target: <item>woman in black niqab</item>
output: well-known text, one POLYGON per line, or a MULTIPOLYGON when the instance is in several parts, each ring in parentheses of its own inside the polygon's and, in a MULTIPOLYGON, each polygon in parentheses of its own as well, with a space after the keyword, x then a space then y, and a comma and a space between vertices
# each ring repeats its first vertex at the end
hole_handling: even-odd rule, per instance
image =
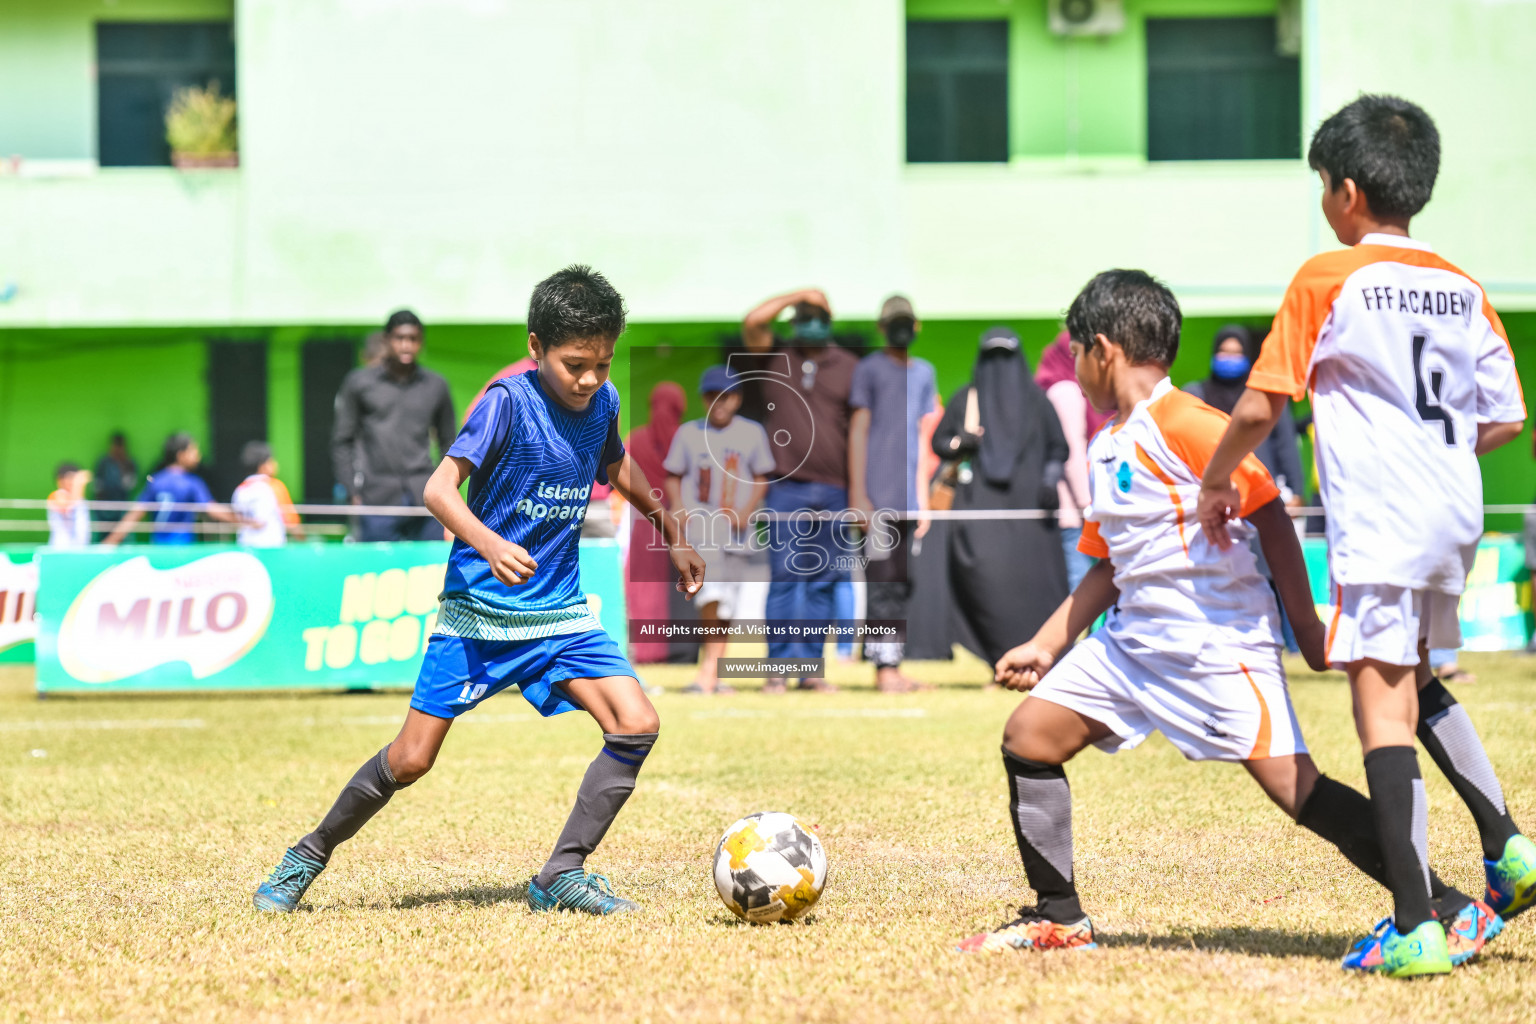
MULTIPOLYGON (((952 396, 933 437, 933 450, 943 459, 969 459, 972 472, 957 484, 953 508, 957 510, 1056 509, 1058 484, 1069 449, 1053 407, 1030 374, 1015 332, 996 326, 983 334, 972 381, 952 396), (973 433, 965 429, 966 398, 974 387, 980 428, 973 433)), ((1066 574, 1055 518, 994 520, 958 520, 948 523, 948 581, 954 607, 958 613, 957 639, 989 663, 1033 635, 1067 595, 1066 574)))

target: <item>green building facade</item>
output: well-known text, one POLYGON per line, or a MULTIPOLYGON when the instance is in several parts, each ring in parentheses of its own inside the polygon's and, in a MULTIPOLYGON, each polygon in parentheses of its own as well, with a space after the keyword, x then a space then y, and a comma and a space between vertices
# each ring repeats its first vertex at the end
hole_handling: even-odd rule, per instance
MULTIPOLYGON (((525 345, 524 306, 534 282, 575 260, 601 268, 629 298, 634 324, 623 345, 661 353, 685 383, 711 361, 744 312, 769 294, 814 283, 827 291, 843 328, 869 335, 881 299, 898 289, 911 296, 926 326, 914 351, 936 363, 945 395, 966 381, 978 331, 994 321, 1014 324, 1036 354, 1082 281, 1106 266, 1144 266, 1175 288, 1188 318, 1176 382, 1202 376, 1214 327, 1232 318, 1263 327, 1300 262, 1334 243, 1317 209, 1318 185, 1302 159, 1306 135, 1322 116, 1363 91, 1394 91, 1424 105, 1440 123, 1445 151, 1436 197, 1414 230, 1482 281, 1507 324, 1523 370, 1536 364, 1536 116, 1522 98, 1536 95, 1536 5, 1454 0, 1409 5, 1375 0, 1099 0, 1118 23, 1099 34, 1063 34, 1054 0, 642 0, 475 0, 303 0, 6 0, 0 4, 0 497, 42 497, 59 460, 92 461, 119 428, 146 467, 168 431, 268 437, 297 496, 326 501, 321 425, 334 379, 389 310, 410 305, 429 324, 423 363, 448 375, 459 406, 525 345), (239 102, 239 168, 207 171, 144 164, 169 87, 215 77, 239 102)), ((1528 437, 1486 460, 1489 501, 1527 501, 1536 485, 1528 437)), ((645 359, 627 412, 639 423, 656 359, 645 359)), ((621 354, 617 375, 628 399, 630 367, 621 354)))

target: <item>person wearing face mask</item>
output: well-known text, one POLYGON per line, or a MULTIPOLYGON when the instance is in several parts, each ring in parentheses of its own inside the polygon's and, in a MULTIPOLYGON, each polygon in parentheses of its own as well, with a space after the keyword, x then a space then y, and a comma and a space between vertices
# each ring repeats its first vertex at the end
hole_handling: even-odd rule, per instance
MULTIPOLYGON (((867 619, 905 624, 911 593, 909 567, 913 541, 926 535, 931 521, 877 517, 876 510, 897 514, 927 508, 927 494, 917 487, 920 419, 936 407, 936 375, 932 364, 908 352, 921 327, 909 299, 895 294, 884 302, 878 323, 887 346, 864 357, 855 370, 851 394, 850 467, 850 501, 870 526, 865 567, 868 595, 867 619)), ((900 672, 905 646, 899 638, 865 641, 866 654, 876 667, 876 687, 881 692, 908 692, 925 686, 900 672)))
MULTIPOLYGON (((744 362, 732 356, 732 370, 749 374, 763 398, 764 420, 775 462, 763 507, 775 517, 769 528, 770 585, 766 611, 769 622, 828 622, 835 620, 835 584, 848 578, 848 563, 863 550, 850 520, 849 490, 851 391, 857 356, 834 344, 829 300, 819 289, 805 289, 770 298, 751 311, 743 321, 744 362), (772 327, 780 315, 792 308, 791 338, 778 340, 772 327)), ((824 637, 792 638, 770 637, 769 658, 821 659, 824 637)), ((802 675, 799 688, 826 691, 834 688, 820 675, 802 675)), ((764 692, 782 692, 787 687, 783 678, 769 677, 764 692)))
MULTIPOLYGON (((1229 415, 1246 388, 1248 376, 1263 339, 1254 337, 1249 329, 1239 324, 1228 324, 1219 329, 1215 337, 1209 378, 1186 385, 1183 390, 1229 415)), ((1269 437, 1253 451, 1274 479, 1287 509, 1304 506, 1303 490, 1305 483, 1298 447, 1295 420, 1287 404, 1269 437)), ((1288 649, 1297 650, 1288 618, 1281 609, 1282 631, 1288 649)), ((1259 571, 1268 579, 1272 574, 1256 541, 1254 547, 1259 571)))
MULTIPOLYGON (((1249 329, 1239 324, 1228 324, 1219 329, 1214 340, 1210 374, 1206 379, 1190 383, 1182 389, 1228 415, 1246 388, 1248 375, 1263 339, 1254 337, 1249 329)), ((1305 479, 1298 449, 1295 421, 1288 405, 1269 436, 1254 452, 1274 479, 1288 508, 1304 506, 1305 479)))

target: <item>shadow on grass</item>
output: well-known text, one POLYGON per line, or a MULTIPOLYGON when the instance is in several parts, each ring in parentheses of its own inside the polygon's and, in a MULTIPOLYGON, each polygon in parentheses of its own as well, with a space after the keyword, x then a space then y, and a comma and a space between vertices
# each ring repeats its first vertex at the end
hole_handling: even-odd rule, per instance
POLYGON ((508 902, 526 902, 528 891, 527 881, 514 886, 485 886, 463 887, 441 892, 406 896, 394 900, 390 905, 396 909, 411 909, 435 904, 464 902, 484 906, 508 902))
POLYGON ((1183 930, 1168 934, 1127 933, 1102 934, 1098 938, 1100 945, 1112 948, 1137 947, 1172 951, 1227 952, 1254 955, 1289 956, 1304 956, 1336 960, 1341 959, 1360 935, 1323 932, 1298 932, 1275 929, 1238 927, 1183 930))

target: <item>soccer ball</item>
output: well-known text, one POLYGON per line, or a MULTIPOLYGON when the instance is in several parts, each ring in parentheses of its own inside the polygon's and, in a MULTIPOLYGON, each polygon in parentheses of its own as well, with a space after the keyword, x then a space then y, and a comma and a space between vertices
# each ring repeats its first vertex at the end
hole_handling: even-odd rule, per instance
POLYGON ((744 817, 727 828, 716 848, 713 871, 716 887, 725 905, 741 919, 756 924, 794 921, 815 905, 825 885, 828 867, 824 850, 810 827, 788 813, 762 812, 744 817))

